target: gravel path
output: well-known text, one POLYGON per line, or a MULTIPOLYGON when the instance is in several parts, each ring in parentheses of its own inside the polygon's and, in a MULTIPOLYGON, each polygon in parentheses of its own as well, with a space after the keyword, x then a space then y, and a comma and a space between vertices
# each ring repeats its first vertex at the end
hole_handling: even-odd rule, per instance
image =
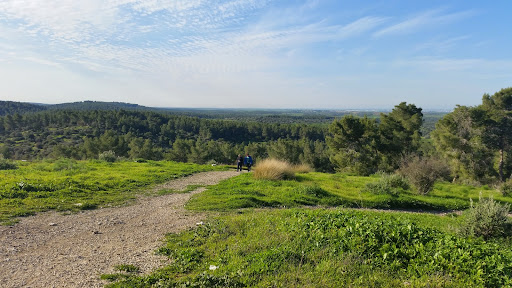
MULTIPOLYGON (((164 235, 170 232, 178 232, 193 226, 203 218, 204 214, 186 211, 183 207, 192 194, 203 192, 205 188, 200 188, 190 193, 140 198, 135 205, 123 207, 107 208, 82 212, 77 214, 65 215, 54 212, 42 213, 35 216, 23 218, 14 226, 0 226, 0 287, 102 287, 106 282, 99 279, 100 274, 115 272, 113 266, 120 264, 131 264, 139 267, 142 273, 146 273, 165 264, 168 258, 155 255, 154 251, 161 246, 164 235)), ((169 182, 154 189, 167 188, 182 190, 189 185, 212 185, 239 174, 233 171, 217 171, 201 173, 169 182)))

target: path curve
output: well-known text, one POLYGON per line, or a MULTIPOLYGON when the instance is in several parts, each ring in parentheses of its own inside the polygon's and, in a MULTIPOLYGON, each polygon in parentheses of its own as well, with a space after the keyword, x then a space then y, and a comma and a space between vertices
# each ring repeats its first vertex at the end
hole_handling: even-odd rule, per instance
MULTIPOLYGON (((164 235, 171 232, 179 232, 193 226, 203 218, 206 214, 186 211, 184 205, 191 195, 205 191, 203 187, 190 193, 140 198, 135 205, 86 211, 77 214, 65 215, 55 212, 42 213, 35 216, 22 218, 20 222, 14 226, 0 226, 0 281, 2 287, 102 287, 106 282, 99 279, 100 274, 115 272, 113 266, 121 264, 131 264, 139 267, 142 273, 147 273, 167 263, 167 258, 155 255, 154 251, 161 246, 164 235)), ((195 174, 184 178, 180 178, 159 186, 155 189, 167 188, 179 190, 183 190, 189 185, 213 185, 222 180, 238 175, 236 171, 215 171, 195 174)))

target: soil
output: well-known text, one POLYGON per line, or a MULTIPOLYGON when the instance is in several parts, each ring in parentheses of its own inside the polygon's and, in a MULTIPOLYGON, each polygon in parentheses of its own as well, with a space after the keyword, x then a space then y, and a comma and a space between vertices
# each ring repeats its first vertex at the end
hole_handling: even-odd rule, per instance
MULTIPOLYGON (((66 215, 56 212, 49 212, 23 218, 15 226, 0 226, 0 286, 5 287, 101 287, 108 283, 100 279, 100 274, 115 273, 114 265, 129 264, 139 267, 142 273, 147 273, 166 264, 169 260, 165 257, 156 255, 154 251, 162 245, 165 234, 179 232, 195 225, 205 218, 205 214, 185 210, 184 205, 192 195, 204 191, 204 186, 189 193, 168 195, 155 197, 140 197, 134 205, 86 211, 75 214, 66 215)), ((191 176, 174 180, 152 189, 166 188, 183 191, 188 185, 213 185, 222 180, 240 174, 233 171, 216 171, 196 174, 191 176)))

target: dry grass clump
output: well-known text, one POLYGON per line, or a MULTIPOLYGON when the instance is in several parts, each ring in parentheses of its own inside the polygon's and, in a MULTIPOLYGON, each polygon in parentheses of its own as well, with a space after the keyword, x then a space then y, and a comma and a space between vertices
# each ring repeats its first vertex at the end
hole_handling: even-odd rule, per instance
POLYGON ((264 159, 266 160, 259 161, 257 165, 253 168, 254 178, 258 179, 273 180, 278 180, 291 179, 295 178, 295 171, 293 166, 288 162, 275 159, 264 159))
POLYGON ((306 164, 298 164, 293 166, 293 169, 295 173, 308 173, 313 171, 313 169, 310 165, 306 164))

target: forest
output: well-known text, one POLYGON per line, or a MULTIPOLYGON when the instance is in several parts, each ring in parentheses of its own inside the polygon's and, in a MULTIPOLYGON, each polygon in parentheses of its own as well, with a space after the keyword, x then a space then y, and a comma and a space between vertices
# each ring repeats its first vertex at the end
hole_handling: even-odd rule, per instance
POLYGON ((424 161, 422 165, 434 165, 436 170, 449 170, 444 176, 453 180, 490 183, 508 180, 512 172, 512 159, 510 155, 512 102, 512 88, 506 88, 492 95, 483 95, 481 104, 475 107, 457 106, 451 113, 424 113, 421 107, 403 102, 395 106, 390 112, 335 111, 270 110, 158 109, 123 103, 85 102, 43 106, 39 105, 4 101, 0 103, 0 110, 5 115, 0 117, 0 157, 6 159, 25 160, 49 158, 94 159, 112 155, 120 159, 172 160, 180 162, 232 164, 237 154, 250 153, 254 159, 276 158, 295 164, 306 164, 321 172, 343 171, 360 175, 369 175, 379 172, 392 172, 405 166, 424 161))

